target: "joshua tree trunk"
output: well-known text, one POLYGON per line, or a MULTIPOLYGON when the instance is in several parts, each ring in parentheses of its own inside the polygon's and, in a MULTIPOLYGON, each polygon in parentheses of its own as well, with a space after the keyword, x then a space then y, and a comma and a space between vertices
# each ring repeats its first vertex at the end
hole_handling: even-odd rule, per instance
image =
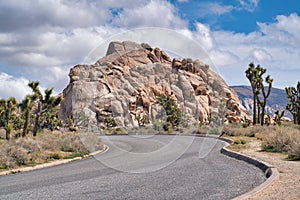
POLYGON ((30 115, 29 110, 26 110, 25 117, 25 122, 24 123, 22 136, 25 137, 28 132, 29 119, 30 115))
POLYGON ((266 94, 264 85, 263 82, 262 78, 260 82, 260 87, 262 91, 263 99, 262 107, 261 124, 263 127, 264 123, 265 109, 267 101, 267 100, 269 97, 270 96, 272 87, 273 79, 270 78, 270 75, 268 75, 265 80, 266 83, 268 83, 268 91, 266 94))
POLYGON ((264 123, 265 119, 264 121, 265 112, 266 100, 265 98, 262 105, 262 109, 261 120, 261 124, 263 127, 264 123))
POLYGON ((37 134, 39 123, 40 114, 41 106, 41 102, 38 102, 38 107, 36 113, 34 125, 33 132, 33 136, 36 136, 37 134))
POLYGON ((256 112, 257 98, 254 93, 254 97, 253 110, 253 125, 257 124, 256 123, 256 112))
POLYGON ((37 114, 35 118, 34 126, 33 131, 33 136, 36 136, 37 134, 38 128, 39 122, 38 124, 39 120, 39 114, 37 114))
POLYGON ((257 113, 257 123, 260 124, 260 120, 261 106, 261 102, 258 96, 257 97, 257 108, 258 106, 257 113))

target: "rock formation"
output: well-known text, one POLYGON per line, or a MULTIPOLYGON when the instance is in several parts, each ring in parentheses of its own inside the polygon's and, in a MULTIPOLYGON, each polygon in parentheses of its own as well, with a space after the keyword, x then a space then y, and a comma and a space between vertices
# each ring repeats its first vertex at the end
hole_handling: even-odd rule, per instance
POLYGON ((77 65, 72 68, 69 73, 70 81, 69 85, 63 90, 64 100, 61 104, 59 116, 65 121, 70 115, 74 118, 80 114, 85 116, 89 119, 89 123, 93 123, 105 127, 108 118, 113 118, 116 122, 118 126, 125 126, 127 127, 138 126, 138 121, 142 118, 149 124, 154 123, 158 116, 161 112, 162 108, 157 102, 157 96, 162 95, 171 95, 180 108, 187 123, 191 124, 200 121, 207 123, 218 116, 223 112, 228 122, 243 122, 249 119, 249 114, 242 106, 236 93, 228 87, 224 80, 220 76, 210 69, 208 65, 198 60, 193 60, 189 58, 181 59, 175 58, 171 60, 167 53, 158 48, 154 48, 145 43, 139 44, 129 41, 122 42, 111 42, 109 46, 105 57, 101 58, 93 65, 77 65), (221 112, 222 105, 224 105, 225 110, 221 112))

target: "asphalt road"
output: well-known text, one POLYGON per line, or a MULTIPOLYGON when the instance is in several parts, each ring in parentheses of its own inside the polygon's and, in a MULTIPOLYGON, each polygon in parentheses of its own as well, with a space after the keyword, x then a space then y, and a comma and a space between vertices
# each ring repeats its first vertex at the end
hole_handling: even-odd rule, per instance
POLYGON ((93 157, 57 166, 26 172, 9 175, 0 177, 0 199, 72 199, 230 199, 247 192, 264 181, 265 177, 262 171, 253 166, 226 156, 220 153, 220 150, 226 143, 215 139, 186 136, 168 136, 159 135, 151 136, 112 136, 103 138, 104 142, 110 147, 106 153, 99 154, 93 157))

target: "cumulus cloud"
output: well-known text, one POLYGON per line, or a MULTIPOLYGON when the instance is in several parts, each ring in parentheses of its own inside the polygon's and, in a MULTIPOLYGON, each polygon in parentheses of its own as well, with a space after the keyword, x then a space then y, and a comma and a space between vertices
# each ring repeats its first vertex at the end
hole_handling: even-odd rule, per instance
MULTIPOLYGON (((54 87, 58 93, 67 85, 69 69, 76 64, 82 63, 92 50, 114 35, 130 28, 144 26, 149 27, 153 26, 169 28, 186 28, 186 22, 177 16, 177 11, 173 5, 167 1, 157 0, 150 1, 144 0, 134 0, 129 3, 125 0, 116 1, 104 0, 100 1, 94 0, 74 1, 68 0, 38 1, 30 0, 26 1, 13 0, 0 2, 0 72, 4 72, 8 73, 12 76, 23 76, 31 80, 39 80, 44 87, 54 87)), ((105 54, 100 54, 93 60, 96 60, 105 54)), ((26 86, 25 82, 21 82, 25 88, 26 86)))
POLYGON ((5 73, 0 72, 0 89, 1 93, 0 94, 0 98, 4 98, 6 99, 10 97, 16 97, 19 101, 22 100, 25 96, 25 95, 30 93, 30 88, 27 87, 27 85, 29 81, 25 78, 24 77, 16 78, 12 76, 5 73))
POLYGON ((87 1, 71 1, 67 0, 63 1, 58 0, 46 1, 39 1, 31 0, 25 1, 13 0, 1 2, 0 9, 0 26, 2 31, 10 31, 20 29, 26 29, 29 27, 36 28, 34 27, 47 26, 74 27, 88 27, 97 24, 101 24, 105 23, 107 19, 112 16, 108 9, 103 9, 99 10, 95 3, 87 3, 87 1))
POLYGON ((253 59, 254 57, 255 61, 262 63, 260 62, 269 62, 273 61, 273 58, 271 54, 269 53, 264 49, 254 49, 252 53, 253 55, 253 59))
POLYGON ((254 32, 247 34, 243 34, 230 32, 218 31, 214 32, 213 35, 215 39, 223 49, 225 49, 237 55, 243 60, 253 57, 258 61, 265 62, 275 67, 280 68, 284 67, 285 69, 290 68, 290 69, 299 68, 294 64, 300 62, 299 54, 300 54, 299 46, 300 44, 300 39, 298 33, 295 29, 300 29, 293 26, 295 24, 300 23, 300 18, 296 14, 292 14, 289 16, 276 16, 277 21, 273 23, 268 24, 264 23, 258 23, 259 31, 254 32), (280 63, 285 65, 279 66, 278 64, 280 63), (276 64, 275 61, 275 57, 276 59, 276 64))
POLYGON ((152 1, 139 7, 134 9, 130 8, 126 8, 120 13, 112 20, 112 24, 122 27, 132 28, 143 27, 147 26, 150 27, 178 28, 183 28, 188 24, 177 15, 175 7, 170 3, 166 1, 160 0, 155 0, 157 1, 152 1))
MULTIPOLYGON (((216 31, 212 33, 213 36, 223 50, 231 53, 235 55, 239 58, 236 63, 232 63, 227 69, 223 71, 225 76, 231 77, 233 73, 239 74, 244 73, 244 70, 249 62, 253 61, 260 64, 268 69, 268 71, 274 78, 274 85, 278 87, 283 87, 288 86, 286 80, 282 79, 283 70, 286 73, 290 72, 289 80, 295 82, 299 79, 300 69, 297 63, 300 63, 300 51, 299 47, 300 43, 299 33, 300 29, 296 25, 300 23, 300 17, 296 14, 292 14, 288 16, 280 15, 276 17, 276 21, 272 23, 258 23, 259 30, 248 34, 235 33, 222 31, 216 31)), ((234 79, 228 78, 229 82, 234 79)))

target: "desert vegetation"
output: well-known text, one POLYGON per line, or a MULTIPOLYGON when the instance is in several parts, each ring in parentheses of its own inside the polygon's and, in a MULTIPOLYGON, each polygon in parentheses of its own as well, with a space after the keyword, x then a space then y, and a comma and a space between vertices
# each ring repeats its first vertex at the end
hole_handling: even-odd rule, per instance
MULTIPOLYGON (((27 85, 32 89, 32 94, 29 94, 19 103, 16 98, 12 97, 8 99, 0 99, 0 170, 13 168, 24 165, 27 166, 47 162, 54 159, 72 158, 73 157, 87 155, 90 152, 85 147, 77 133, 70 131, 73 124, 69 122, 65 123, 57 118, 59 105, 62 100, 61 96, 52 96, 53 88, 47 89, 42 93, 39 87, 39 82, 32 82, 27 85)), ((96 143, 96 150, 102 149, 103 145, 100 139, 96 143)))
POLYGON ((167 131, 169 129, 178 127, 181 121, 182 115, 182 113, 175 101, 170 95, 161 95, 157 97, 157 102, 162 106, 164 111, 165 111, 166 118, 163 124, 163 129, 167 131))
POLYGON ((259 123, 263 126, 265 123, 265 108, 267 104, 267 98, 270 96, 272 87, 273 79, 272 80, 269 74, 265 79, 264 79, 263 75, 265 74, 267 70, 259 65, 255 67, 254 63, 249 63, 249 67, 246 71, 246 76, 250 83, 252 89, 253 95, 253 103, 254 101, 253 108, 253 124, 254 126, 257 122, 259 125, 259 123), (264 84, 264 83, 264 81, 268 85, 267 92, 264 84), (262 94, 263 100, 260 99, 259 94, 262 94))
POLYGON ((63 122, 57 118, 57 107, 62 100, 61 96, 56 97, 52 96, 53 90, 52 88, 46 89, 43 95, 39 87, 39 82, 30 81, 28 85, 32 90, 32 94, 28 94, 19 104, 15 97, 11 97, 8 99, 0 99, 0 127, 4 128, 6 135, 6 140, 11 140, 11 134, 14 133, 13 137, 25 137, 31 131, 33 136, 36 136, 38 131, 43 128, 47 128, 52 130, 56 127, 63 125, 63 122))
MULTIPOLYGON (((85 155, 89 153, 88 151, 81 141, 77 133, 73 132, 68 132, 62 133, 59 131, 52 131, 46 130, 41 132, 36 136, 30 135, 26 137, 21 137, 7 141, 3 140, 0 140, 0 170, 10 169, 15 168, 21 166, 30 166, 47 162, 52 160, 61 159, 71 158, 85 155)), ((102 144, 99 144, 99 148, 102 148, 102 144)))
POLYGON ((285 88, 287 96, 287 97, 289 100, 289 102, 286 108, 293 116, 294 125, 295 124, 299 124, 300 126, 300 83, 299 81, 296 87, 289 87, 285 88))
POLYGON ((287 155, 287 159, 294 160, 300 160, 300 112, 300 82, 298 82, 297 87, 289 87, 285 89, 287 97, 289 100, 286 110, 290 111, 293 116, 294 123, 288 122, 283 123, 281 119, 284 116, 285 110, 281 111, 277 110, 271 122, 271 116, 265 114, 265 106, 268 98, 271 92, 273 80, 271 79, 269 75, 264 79, 263 76, 267 71, 259 65, 256 66, 252 63, 250 63, 248 68, 245 73, 247 78, 250 82, 252 88, 254 105, 253 108, 253 123, 251 127, 246 124, 228 124, 223 127, 223 134, 233 138, 233 145, 243 145, 247 143, 248 138, 253 138, 259 140, 261 143, 261 151, 283 153, 287 155), (260 93, 264 100, 260 100, 260 93), (264 87, 264 81, 268 86, 264 87), (262 126, 267 125, 269 126, 262 126))
POLYGON ((280 125, 264 126, 259 125, 246 127, 239 124, 229 124, 225 126, 223 130, 229 138, 232 138, 234 142, 238 140, 243 140, 247 141, 247 138, 251 138, 259 140, 261 143, 261 150, 264 151, 270 152, 283 153, 287 155, 287 159, 294 160, 300 160, 300 126, 285 122, 280 125), (241 137, 243 139, 237 139, 241 137))

